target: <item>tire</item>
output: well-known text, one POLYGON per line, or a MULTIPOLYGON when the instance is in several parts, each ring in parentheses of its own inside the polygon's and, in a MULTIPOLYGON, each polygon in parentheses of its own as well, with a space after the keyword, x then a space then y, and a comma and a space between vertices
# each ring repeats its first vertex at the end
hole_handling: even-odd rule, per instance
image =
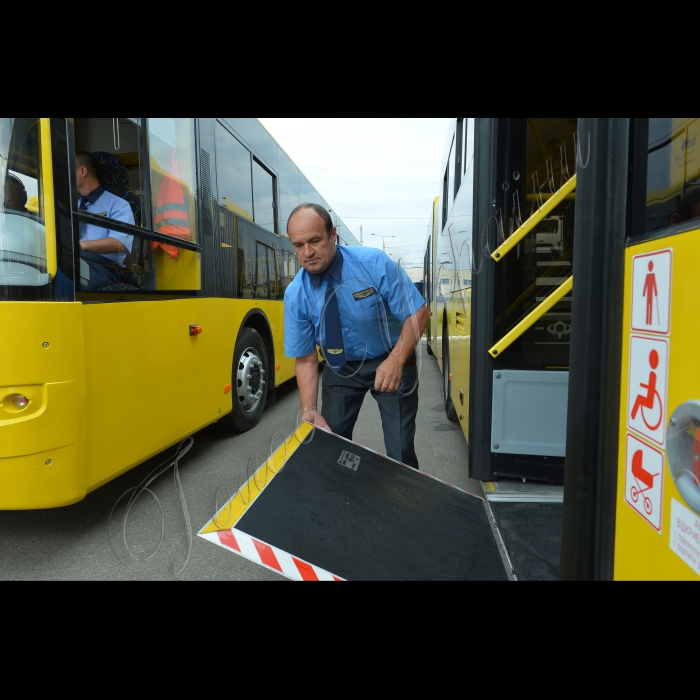
POLYGON ((249 430, 256 426, 262 415, 266 404, 269 386, 266 377, 270 376, 267 353, 263 339, 255 329, 246 327, 241 330, 235 346, 231 382, 233 407, 231 413, 219 420, 219 424, 229 432, 241 433, 249 430))
POLYGON ((448 419, 452 421, 458 421, 458 416, 450 395, 451 391, 450 370, 449 337, 447 333, 447 328, 443 328, 443 340, 442 344, 443 350, 443 373, 444 379, 443 383, 445 411, 448 419))

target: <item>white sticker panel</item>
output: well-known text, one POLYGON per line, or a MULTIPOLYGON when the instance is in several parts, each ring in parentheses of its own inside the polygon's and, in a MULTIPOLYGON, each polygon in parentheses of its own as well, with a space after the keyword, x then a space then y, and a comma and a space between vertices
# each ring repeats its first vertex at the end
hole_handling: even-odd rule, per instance
POLYGON ((632 429, 662 446, 665 442, 667 381, 668 367, 668 343, 665 339, 647 338, 633 335, 630 339, 630 354, 628 384, 627 425, 632 429))
POLYGON ((670 311, 672 251, 668 249, 651 253, 633 256, 632 305, 631 326, 632 330, 665 335, 670 332, 670 311))
POLYGON ((700 521, 695 513, 675 499, 671 498, 670 549, 677 554, 695 573, 700 575, 700 521))
POLYGON ((625 501, 658 532, 661 532, 661 519, 663 499, 664 457, 663 453, 657 449, 648 445, 632 435, 627 433, 627 443, 625 491, 625 501))

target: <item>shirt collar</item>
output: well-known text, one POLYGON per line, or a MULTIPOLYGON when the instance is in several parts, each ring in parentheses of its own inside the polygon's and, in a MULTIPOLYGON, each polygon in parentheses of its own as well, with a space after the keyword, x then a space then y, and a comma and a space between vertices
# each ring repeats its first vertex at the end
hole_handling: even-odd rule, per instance
POLYGON ((323 279, 328 279, 329 276, 337 281, 341 281, 341 274, 343 263, 343 258, 340 247, 336 245, 336 253, 330 265, 323 273, 319 274, 312 273, 307 271, 313 288, 315 290, 323 279))
POLYGON ((99 185, 98 187, 83 197, 87 200, 89 204, 94 205, 97 200, 98 200, 105 191, 103 186, 99 185))

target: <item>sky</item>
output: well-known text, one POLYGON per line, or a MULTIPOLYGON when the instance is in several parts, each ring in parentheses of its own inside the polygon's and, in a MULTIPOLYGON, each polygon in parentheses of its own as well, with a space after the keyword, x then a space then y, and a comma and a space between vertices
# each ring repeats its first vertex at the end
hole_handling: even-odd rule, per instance
POLYGON ((440 194, 440 172, 449 118, 259 118, 261 122, 297 165, 359 241, 362 225, 364 245, 382 249, 383 235, 387 254, 401 261, 404 267, 422 266, 433 199, 440 194))

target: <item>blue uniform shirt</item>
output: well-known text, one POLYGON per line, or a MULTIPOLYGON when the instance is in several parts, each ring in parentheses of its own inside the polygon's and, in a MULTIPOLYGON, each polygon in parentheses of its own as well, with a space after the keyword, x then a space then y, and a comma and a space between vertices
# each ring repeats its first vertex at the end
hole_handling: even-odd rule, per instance
MULTIPOLYGON (((375 358, 390 351, 397 342, 406 319, 417 312, 426 303, 403 269, 383 252, 375 248, 355 246, 336 248, 336 255, 342 255, 342 266, 337 266, 335 259, 329 269, 336 288, 346 359, 352 361, 375 358), (338 280, 336 267, 340 267, 338 280)), ((301 269, 286 290, 284 300, 285 355, 289 357, 302 357, 314 351, 317 344, 325 351, 327 345, 322 337, 321 318, 325 304, 325 292, 329 283, 301 269)))
MULTIPOLYGON (((134 225, 135 221, 131 207, 127 201, 107 191, 100 186, 84 197, 79 195, 79 208, 96 215, 134 225)), ((122 267, 126 256, 131 250, 133 239, 132 235, 124 234, 81 221, 80 228, 80 240, 96 240, 110 236, 122 242, 126 250, 120 253, 100 254, 122 267)))

